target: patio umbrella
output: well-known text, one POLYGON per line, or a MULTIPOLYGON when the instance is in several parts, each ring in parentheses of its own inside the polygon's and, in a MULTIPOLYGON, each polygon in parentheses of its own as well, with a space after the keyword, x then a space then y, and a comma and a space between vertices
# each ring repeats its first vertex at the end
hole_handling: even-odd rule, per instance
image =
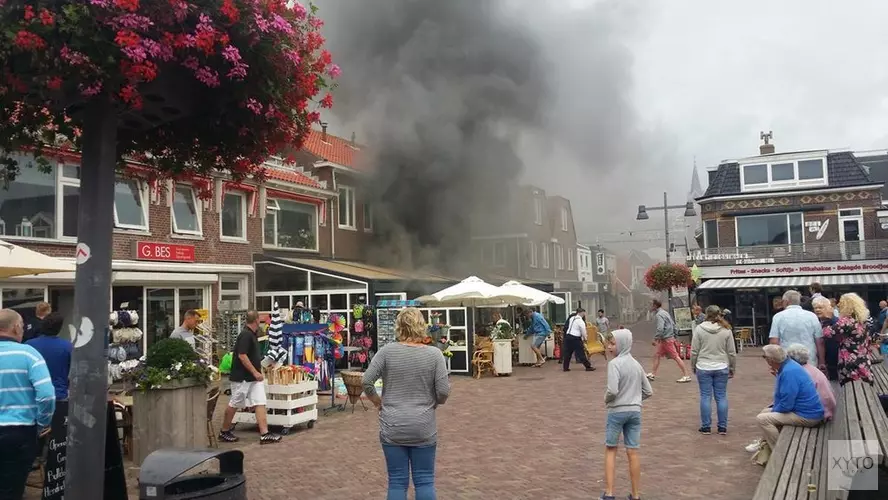
POLYGON ((75 265, 4 241, 0 240, 0 278, 59 272, 75 272, 75 265))
POLYGON ((552 303, 560 305, 565 303, 565 300, 559 297, 537 289, 528 286, 513 280, 505 283, 499 287, 505 294, 521 297, 522 301, 513 303, 513 305, 522 305, 534 307, 549 303, 552 303))
POLYGON ((416 299, 424 305, 447 307, 457 307, 461 306, 468 307, 506 306, 512 303, 519 303, 524 300, 522 297, 510 294, 499 287, 489 284, 477 277, 471 276, 457 284, 430 295, 424 296, 416 299))

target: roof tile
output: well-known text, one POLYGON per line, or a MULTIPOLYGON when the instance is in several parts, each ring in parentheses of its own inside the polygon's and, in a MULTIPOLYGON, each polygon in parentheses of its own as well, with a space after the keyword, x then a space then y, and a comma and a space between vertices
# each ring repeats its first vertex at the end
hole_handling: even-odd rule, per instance
POLYGON ((303 173, 292 169, 272 167, 266 166, 266 176, 270 179, 293 183, 299 185, 320 189, 324 188, 319 181, 303 173))
POLYGON ((331 162, 345 167, 357 169, 357 156, 361 149, 360 145, 352 145, 351 141, 320 131, 313 129, 305 140, 303 145, 303 149, 323 160, 331 162))

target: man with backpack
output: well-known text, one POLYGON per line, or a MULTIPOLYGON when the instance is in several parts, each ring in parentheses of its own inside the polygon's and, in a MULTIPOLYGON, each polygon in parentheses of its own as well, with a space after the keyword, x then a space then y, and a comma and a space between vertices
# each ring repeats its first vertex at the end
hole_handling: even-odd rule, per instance
POLYGON ((569 317, 564 330, 562 351, 563 371, 570 371, 570 365, 571 357, 576 354, 579 362, 585 366, 586 371, 595 371, 585 354, 585 344, 587 337, 586 323, 585 320, 586 314, 584 309, 578 308, 575 314, 569 317))
POLYGON ((662 308, 662 304, 659 300, 653 299, 651 311, 655 313, 656 327, 656 331, 653 343, 656 348, 652 371, 647 374, 647 378, 652 381, 656 379, 661 357, 667 357, 676 361, 682 373, 682 377, 677 380, 678 383, 689 383, 691 380, 686 367, 677 351, 676 344, 677 329, 674 321, 668 312, 662 308))

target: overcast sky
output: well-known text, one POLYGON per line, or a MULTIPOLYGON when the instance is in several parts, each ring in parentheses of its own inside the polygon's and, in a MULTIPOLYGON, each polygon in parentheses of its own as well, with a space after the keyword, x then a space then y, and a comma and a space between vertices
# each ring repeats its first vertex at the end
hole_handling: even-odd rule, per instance
MULTIPOLYGON (((633 220, 637 204, 657 205, 666 189, 674 203, 684 203, 695 156, 705 188, 706 169, 722 160, 757 154, 759 131, 773 130, 777 151, 828 148, 878 149, 888 147, 888 28, 888 2, 801 0, 723 2, 707 0, 566 0, 547 2, 504 0, 511 8, 502 13, 537 39, 547 58, 539 70, 548 72, 551 87, 542 127, 523 130, 517 148, 524 163, 524 179, 572 199, 578 233, 586 242, 608 232, 662 226, 655 221, 643 226, 633 220)), ((343 136, 359 126, 331 117, 343 136)), ((328 36, 336 40, 335 16, 328 25, 328 36)), ((323 18, 324 5, 340 1, 321 0, 323 18)), ((350 67, 343 66, 345 79, 350 67)))

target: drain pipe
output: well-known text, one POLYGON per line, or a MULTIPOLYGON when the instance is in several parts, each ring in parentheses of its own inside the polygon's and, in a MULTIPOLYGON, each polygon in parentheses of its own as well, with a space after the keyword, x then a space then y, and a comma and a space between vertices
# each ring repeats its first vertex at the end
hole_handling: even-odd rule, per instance
POLYGON ((338 221, 334 221, 334 210, 333 206, 339 207, 339 197, 336 179, 336 173, 334 167, 328 167, 331 168, 333 185, 333 190, 335 194, 329 210, 330 215, 328 220, 331 236, 331 259, 335 260, 336 256, 335 243, 335 223, 338 221))

